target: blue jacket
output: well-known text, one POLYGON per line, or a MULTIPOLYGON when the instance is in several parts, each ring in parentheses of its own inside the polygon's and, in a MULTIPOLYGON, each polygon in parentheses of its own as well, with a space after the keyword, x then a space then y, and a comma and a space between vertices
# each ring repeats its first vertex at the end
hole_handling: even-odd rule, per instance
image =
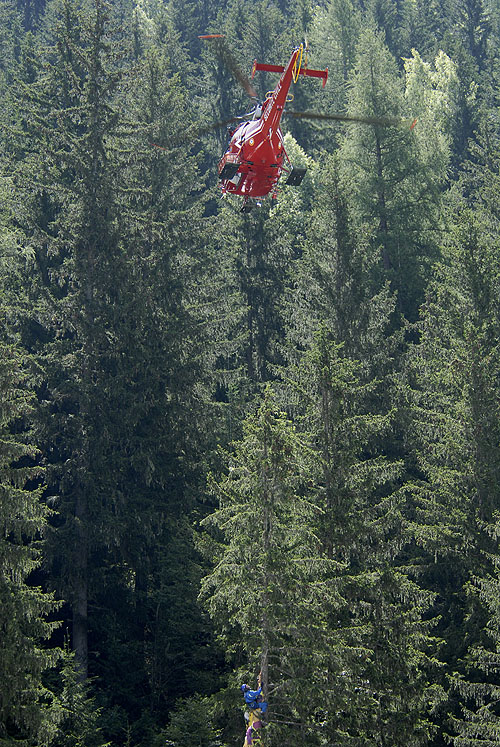
POLYGON ((263 713, 267 710, 267 703, 261 700, 259 703, 259 698, 261 698, 262 688, 263 687, 259 687, 258 690, 247 690, 244 694, 244 698, 247 705, 252 709, 260 708, 263 713))

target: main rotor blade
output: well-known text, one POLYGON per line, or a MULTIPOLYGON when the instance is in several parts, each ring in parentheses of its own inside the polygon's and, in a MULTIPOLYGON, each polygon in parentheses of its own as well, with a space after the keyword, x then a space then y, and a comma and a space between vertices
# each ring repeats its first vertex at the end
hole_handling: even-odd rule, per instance
POLYGON ((200 127, 180 133, 167 139, 164 145, 151 142, 150 145, 161 150, 169 150, 174 147, 193 141, 204 135, 228 125, 242 122, 245 118, 240 116, 236 116, 227 119, 212 123, 208 125, 200 127))
POLYGON ((312 112, 304 112, 288 111, 287 115, 297 119, 312 119, 328 121, 334 121, 349 122, 388 127, 408 127, 411 131, 415 126, 418 120, 414 119, 401 120, 396 118, 378 117, 371 117, 342 114, 327 114, 312 112))
POLYGON ((193 134, 196 137, 204 135, 228 125, 232 124, 241 123, 246 118, 242 116, 234 116, 227 119, 215 122, 205 126, 196 129, 193 134))
POLYGON ((219 34, 205 35, 199 36, 200 39, 210 41, 214 47, 216 53, 233 75, 237 81, 245 91, 250 98, 257 99, 257 94, 250 81, 242 71, 226 43, 223 35, 219 34))

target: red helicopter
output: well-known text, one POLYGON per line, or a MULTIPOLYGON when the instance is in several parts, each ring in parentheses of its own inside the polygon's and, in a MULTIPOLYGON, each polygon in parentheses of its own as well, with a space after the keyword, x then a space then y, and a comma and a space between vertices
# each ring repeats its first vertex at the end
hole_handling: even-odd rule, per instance
MULTIPOLYGON (((243 197, 243 212, 249 209, 270 193, 274 199, 277 195, 277 185, 283 171, 288 174, 286 184, 299 185, 304 177, 305 169, 293 168, 285 150, 280 123, 286 104, 290 99, 289 92, 292 81, 297 82, 299 75, 321 78, 325 87, 328 76, 328 68, 322 71, 307 69, 303 45, 293 50, 286 67, 254 62, 251 76, 253 80, 256 71, 264 71, 282 73, 275 90, 268 93, 263 103, 257 103, 250 119, 238 125, 232 134, 227 150, 219 161, 218 170, 222 194, 234 194, 243 197)), ((249 82, 240 74, 238 77, 251 97, 256 99, 256 94, 249 82)), ((203 39, 222 39, 218 34, 199 37, 203 39)))
MULTIPOLYGON (((242 73, 225 43, 223 34, 199 36, 203 40, 207 40, 214 44, 216 52, 227 66, 255 104, 254 110, 243 117, 234 117, 206 128, 205 132, 218 127, 239 123, 232 132, 227 150, 219 161, 218 170, 222 195, 232 194, 243 197, 242 211, 247 212, 256 205, 260 206, 262 199, 270 194, 276 199, 278 183, 283 172, 287 175, 286 184, 296 186, 302 182, 306 169, 293 167, 286 153, 280 124, 286 103, 294 99, 289 93, 292 82, 296 83, 300 75, 322 79, 324 88, 328 77, 328 69, 316 70, 307 68, 307 51, 302 44, 293 50, 286 67, 254 62, 251 75, 252 80, 257 71, 282 73, 275 89, 267 94, 265 100, 260 104, 255 90, 246 76, 242 73)), ((294 112, 289 115, 299 118, 344 121, 386 126, 408 125, 412 130, 417 121, 405 121, 388 118, 362 117, 339 114, 323 114, 312 112, 294 112)))

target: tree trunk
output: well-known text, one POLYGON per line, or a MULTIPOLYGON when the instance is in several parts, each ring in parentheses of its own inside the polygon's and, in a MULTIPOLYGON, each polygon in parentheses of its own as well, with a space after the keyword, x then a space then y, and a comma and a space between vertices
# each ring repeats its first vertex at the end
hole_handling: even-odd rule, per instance
MULTIPOLYGON (((269 691, 269 631, 267 581, 268 581, 269 568, 265 568, 264 589, 262 596, 262 617, 261 638, 262 642, 261 655, 261 675, 262 691, 265 699, 267 699, 269 691)), ((263 523, 263 539, 264 555, 267 564, 269 555, 272 525, 271 524, 270 508, 271 496, 267 494, 270 489, 267 473, 264 473, 264 480, 263 523)), ((269 460, 267 438, 264 442, 264 463, 267 469, 269 469, 268 461, 269 460)))
POLYGON ((87 679, 88 673, 88 539, 87 502, 84 489, 80 487, 75 508, 76 530, 76 544, 74 556, 73 607, 73 649, 75 653, 79 674, 81 680, 87 679))

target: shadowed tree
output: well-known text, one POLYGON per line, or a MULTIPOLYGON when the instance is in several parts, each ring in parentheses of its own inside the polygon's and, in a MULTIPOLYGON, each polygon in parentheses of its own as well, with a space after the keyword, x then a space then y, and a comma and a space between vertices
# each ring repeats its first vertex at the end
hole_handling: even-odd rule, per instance
POLYGON ((49 511, 42 502, 41 470, 36 465, 38 455, 36 449, 26 437, 28 424, 32 417, 34 397, 28 386, 27 370, 22 358, 13 345, 1 341, 0 346, 0 555, 0 632, 1 636, 0 675, 2 685, 0 695, 0 743, 7 745, 22 743, 30 746, 51 744, 60 715, 54 696, 45 685, 44 674, 56 664, 61 655, 60 649, 50 647, 45 643, 60 623, 50 621, 59 606, 52 595, 45 592, 31 581, 42 560, 42 539, 46 531, 49 511))

